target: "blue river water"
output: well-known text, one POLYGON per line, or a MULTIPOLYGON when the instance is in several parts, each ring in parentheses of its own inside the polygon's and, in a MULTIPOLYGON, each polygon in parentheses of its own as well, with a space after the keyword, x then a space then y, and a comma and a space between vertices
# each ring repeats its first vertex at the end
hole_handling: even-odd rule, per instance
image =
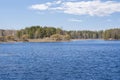
POLYGON ((51 42, 35 43, 31 43, 27 42, 23 43, 22 42, 14 43, 0 43, 0 80, 120 80, 120 41, 114 41, 94 40, 79 40, 81 41, 61 42, 51 42))

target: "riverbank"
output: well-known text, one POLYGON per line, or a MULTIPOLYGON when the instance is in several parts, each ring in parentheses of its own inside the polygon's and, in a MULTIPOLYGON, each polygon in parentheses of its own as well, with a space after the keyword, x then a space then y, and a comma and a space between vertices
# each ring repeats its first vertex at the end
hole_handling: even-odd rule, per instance
POLYGON ((48 39, 28 39, 28 42, 56 42, 56 40, 48 39))
POLYGON ((71 41, 75 41, 84 40, 105 40, 103 39, 71 39, 71 41))
MULTIPOLYGON (((57 41, 53 39, 29 39, 27 40, 23 40, 25 41, 20 40, 16 41, 3 41, 5 42, 0 41, 0 43, 10 43, 23 42, 67 42, 74 41, 87 40, 103 40, 105 39, 76 39, 64 40, 59 40, 57 41)), ((106 41, 118 41, 120 40, 104 40, 106 41)))
POLYGON ((9 43, 22 42, 63 42, 72 41, 70 40, 60 40, 48 39, 29 39, 25 40, 21 40, 11 41, 3 41, 5 42, 0 41, 0 43, 9 43))

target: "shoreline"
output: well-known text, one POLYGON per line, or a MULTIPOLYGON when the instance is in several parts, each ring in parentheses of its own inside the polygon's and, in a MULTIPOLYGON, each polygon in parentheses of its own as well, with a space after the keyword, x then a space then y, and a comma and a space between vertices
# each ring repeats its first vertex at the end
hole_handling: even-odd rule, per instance
POLYGON ((71 39, 72 41, 83 40, 105 40, 103 39, 71 39))
POLYGON ((11 43, 24 42, 35 42, 33 43, 42 42, 69 42, 74 41, 87 40, 98 40, 111 41, 120 41, 120 40, 110 40, 98 39, 76 39, 64 40, 60 40, 58 41, 50 39, 28 39, 28 41, 8 41, 4 42, 0 41, 0 43, 11 43))
POLYGON ((23 40, 13 41, 6 41, 4 42, 0 41, 0 43, 10 43, 23 42, 68 42, 72 40, 58 40, 58 41, 50 39, 27 39, 29 40, 21 41, 23 40))

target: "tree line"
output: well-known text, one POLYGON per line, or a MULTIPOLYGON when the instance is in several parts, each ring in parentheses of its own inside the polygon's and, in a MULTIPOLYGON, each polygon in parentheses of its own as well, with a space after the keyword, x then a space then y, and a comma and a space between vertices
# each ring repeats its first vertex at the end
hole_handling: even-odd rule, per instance
POLYGON ((98 39, 111 40, 120 40, 120 29, 118 28, 114 28, 116 29, 110 29, 106 30, 102 31, 104 30, 98 31, 68 31, 68 33, 71 37, 73 39, 98 39))
POLYGON ((17 31, 15 30, 4 30, 0 29, 0 41, 5 41, 5 42, 9 40, 10 41, 16 40, 15 39, 15 38, 17 31))
POLYGON ((68 33, 71 37, 73 39, 102 39, 103 37, 103 31, 68 31, 68 33))
POLYGON ((44 26, 46 27, 38 26, 33 26, 31 27, 19 30, 16 35, 18 36, 16 37, 23 40, 30 39, 44 39, 45 38, 54 39, 59 41, 60 40, 69 40, 70 38, 70 36, 66 33, 67 32, 63 30, 60 28, 50 27, 44 26))
POLYGON ((63 35, 69 35, 70 39, 104 39, 106 40, 111 39, 115 40, 114 39, 118 40, 116 39, 120 39, 120 29, 117 28, 113 29, 104 30, 103 32, 103 30, 97 31, 91 31, 87 30, 79 31, 81 30, 76 31, 72 30, 73 31, 66 31, 61 29, 61 28, 50 27, 44 26, 46 27, 37 26, 33 26, 31 27, 19 30, 17 33, 17 37, 20 38, 24 38, 26 37, 30 39, 37 39, 41 38, 42 40, 42 38, 51 37, 51 36, 56 34, 63 35))
POLYGON ((119 40, 120 38, 120 29, 116 28, 117 29, 110 29, 105 31, 104 34, 104 39, 109 40, 107 39, 112 39, 119 40))
POLYGON ((35 39, 42 39, 46 38, 58 40, 59 42, 59 40, 63 40, 78 39, 98 39, 113 40, 120 40, 120 29, 118 28, 105 30, 97 31, 91 31, 87 30, 79 31, 81 30, 75 31, 73 30, 69 31, 63 30, 60 28, 50 27, 44 26, 46 27, 38 26, 33 26, 29 27, 24 28, 26 29, 17 30, 15 33, 15 35, 0 35, 0 41, 3 40, 1 41, 14 40, 20 40, 35 39))

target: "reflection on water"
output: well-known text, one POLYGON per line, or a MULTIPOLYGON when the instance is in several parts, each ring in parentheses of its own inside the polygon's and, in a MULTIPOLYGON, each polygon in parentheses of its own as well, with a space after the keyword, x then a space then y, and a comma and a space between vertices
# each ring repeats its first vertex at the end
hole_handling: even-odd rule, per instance
POLYGON ((120 80, 120 41, 111 41, 93 40, 84 40, 80 41, 64 42, 42 43, 8 43, 0 44, 0 80, 120 80))

